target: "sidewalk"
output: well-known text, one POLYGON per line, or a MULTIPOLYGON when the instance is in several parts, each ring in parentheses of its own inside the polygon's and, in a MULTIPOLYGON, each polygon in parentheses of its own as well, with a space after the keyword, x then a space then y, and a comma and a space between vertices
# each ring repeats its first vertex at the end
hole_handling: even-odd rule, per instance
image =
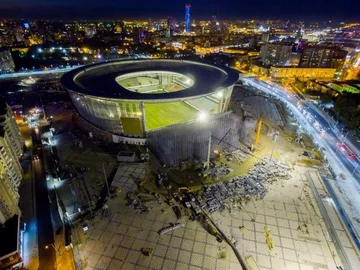
POLYGON ((36 217, 35 192, 33 175, 32 166, 31 151, 32 147, 32 141, 27 126, 21 126, 21 132, 25 140, 25 142, 28 152, 24 153, 26 159, 22 161, 22 165, 24 173, 22 183, 19 189, 20 200, 19 203, 22 213, 22 224, 26 223, 26 230, 23 235, 23 250, 21 255, 23 259, 25 268, 31 270, 37 270, 39 266, 38 244, 37 239, 37 221, 36 217))
POLYGON ((33 186, 33 181, 32 174, 31 165, 29 165, 28 170, 24 174, 23 183, 19 190, 20 196, 20 206, 22 210, 22 224, 26 223, 26 230, 23 236, 23 254, 20 255, 23 257, 24 265, 28 270, 34 270, 38 269, 39 265, 38 251, 37 236, 38 230, 37 232, 36 209, 34 200, 35 196, 35 192, 33 186))
POLYGON ((324 216, 324 220, 328 228, 330 228, 329 233, 332 239, 340 257, 343 264, 342 266, 346 269, 360 269, 360 263, 359 252, 357 248, 353 242, 348 230, 346 229, 346 225, 343 223, 339 213, 334 204, 334 200, 337 198, 323 197, 321 200, 320 196, 323 196, 329 193, 323 182, 322 178, 318 172, 308 170, 308 179, 309 183, 312 188, 313 192, 319 194, 317 202, 319 205, 320 209, 323 209, 322 214, 324 216))

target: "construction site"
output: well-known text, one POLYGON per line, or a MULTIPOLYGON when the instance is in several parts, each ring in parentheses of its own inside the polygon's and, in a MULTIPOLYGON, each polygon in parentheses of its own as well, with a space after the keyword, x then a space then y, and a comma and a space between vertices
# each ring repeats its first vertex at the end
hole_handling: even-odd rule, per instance
MULTIPOLYGON (((354 264, 345 258, 344 252, 352 252, 352 240, 337 239, 334 232, 346 232, 342 226, 329 227, 327 220, 335 211, 328 202, 329 195, 322 183, 322 178, 331 179, 331 174, 323 164, 321 153, 314 149, 310 138, 298 131, 298 127, 292 116, 278 100, 243 87, 235 87, 230 107, 232 112, 209 117, 204 121, 198 120, 149 132, 149 149, 144 147, 103 145, 83 136, 66 131, 53 136, 62 147, 58 152, 60 163, 81 180, 75 185, 70 176, 66 181, 57 182, 57 191, 69 214, 72 213, 72 239, 74 260, 78 269, 302 269, 353 269, 354 264), (116 153, 122 149, 136 154, 134 162, 116 162, 116 153), (107 193, 108 197, 100 206, 95 202, 101 195, 101 190, 107 193), (82 201, 77 203, 79 195, 82 201)), ((354 262, 359 254, 353 253, 354 262)))

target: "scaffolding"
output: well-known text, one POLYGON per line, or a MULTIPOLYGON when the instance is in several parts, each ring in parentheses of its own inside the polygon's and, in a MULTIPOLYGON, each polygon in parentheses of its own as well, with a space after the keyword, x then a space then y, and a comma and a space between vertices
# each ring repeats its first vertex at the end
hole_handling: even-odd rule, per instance
POLYGON ((206 161, 208 155, 209 145, 209 141, 211 146, 209 155, 213 156, 215 148, 235 150, 239 143, 240 137, 239 137, 242 120, 231 112, 224 113, 210 116, 205 120, 194 120, 184 123, 174 125, 155 130, 149 131, 147 135, 150 149, 165 166, 176 166, 181 164, 181 162, 193 160, 199 162, 206 161))

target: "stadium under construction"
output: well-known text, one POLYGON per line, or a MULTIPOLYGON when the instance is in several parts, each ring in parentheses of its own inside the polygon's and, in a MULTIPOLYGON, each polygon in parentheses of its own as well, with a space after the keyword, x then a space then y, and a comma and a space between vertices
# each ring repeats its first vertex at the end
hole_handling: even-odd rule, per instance
MULTIPOLYGON (((181 160, 194 157, 201 159, 206 156, 209 133, 205 129, 220 138, 230 130, 239 129, 233 125, 237 123, 231 115, 227 113, 234 85, 239 79, 239 73, 231 68, 215 66, 207 63, 191 61, 160 59, 162 60, 134 60, 107 62, 86 66, 70 71, 62 77, 62 84, 68 91, 76 111, 75 120, 92 135, 111 142, 142 145, 148 144, 155 153, 162 149, 167 153, 157 153, 158 156, 167 156, 181 148, 186 144, 191 146, 186 153, 180 154, 178 158, 166 163, 176 164, 181 160), (163 141, 166 133, 167 148, 159 140, 163 141)), ((231 136, 238 141, 238 136, 231 136)))

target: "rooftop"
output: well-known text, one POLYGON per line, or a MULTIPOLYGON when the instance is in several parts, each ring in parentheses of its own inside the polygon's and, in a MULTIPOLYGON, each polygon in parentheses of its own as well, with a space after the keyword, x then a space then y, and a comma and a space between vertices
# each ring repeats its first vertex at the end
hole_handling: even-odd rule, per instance
POLYGON ((5 244, 0 245, 0 258, 1 258, 13 252, 17 251, 18 243, 19 218, 19 217, 20 216, 16 215, 10 219, 3 224, 4 225, 0 227, 0 235, 1 243, 7 243, 5 244))
POLYGON ((231 68, 225 67, 220 67, 200 62, 175 60, 145 60, 116 61, 100 63, 82 67, 71 71, 65 74, 62 78, 62 84, 69 90, 76 91, 83 94, 106 98, 117 98, 133 100, 175 99, 200 96, 211 93, 230 86, 236 83, 239 78, 239 73, 231 68), (138 72, 143 73, 147 71, 152 72, 156 71, 161 72, 170 72, 182 74, 194 81, 193 85, 181 91, 167 93, 145 94, 127 90, 116 82, 116 78, 123 75, 138 72))

